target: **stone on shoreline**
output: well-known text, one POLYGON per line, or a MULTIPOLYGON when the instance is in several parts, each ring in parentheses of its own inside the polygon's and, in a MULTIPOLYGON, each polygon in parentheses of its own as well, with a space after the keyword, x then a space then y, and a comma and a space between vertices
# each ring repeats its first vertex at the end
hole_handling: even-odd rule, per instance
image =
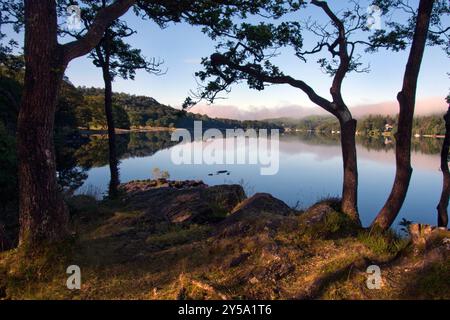
POLYGON ((222 220, 235 206, 246 198, 243 188, 239 185, 230 185, 208 186, 201 181, 170 181, 163 179, 158 180, 136 181, 121 185, 121 190, 126 192, 124 199, 128 204, 128 209, 141 210, 143 209, 147 218, 175 223, 193 222, 196 223, 213 223, 222 220))

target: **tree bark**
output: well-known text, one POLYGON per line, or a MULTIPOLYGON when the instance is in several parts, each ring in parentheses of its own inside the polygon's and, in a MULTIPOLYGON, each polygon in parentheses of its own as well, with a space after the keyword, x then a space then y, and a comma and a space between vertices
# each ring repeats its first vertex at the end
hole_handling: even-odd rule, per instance
POLYGON ((43 241, 51 242, 60 240, 67 235, 68 212, 57 186, 55 156, 53 141, 54 117, 56 106, 57 95, 66 66, 63 59, 62 51, 57 42, 57 22, 56 9, 54 1, 45 1, 25 0, 25 65, 26 69, 25 76, 24 91, 18 117, 17 142, 20 213, 20 230, 19 245, 27 244, 37 245, 43 241))
MULTIPOLYGON (((120 183, 119 176, 118 163, 116 149, 116 140, 115 127, 113 115, 112 96, 112 81, 110 71, 110 36, 108 30, 105 33, 103 45, 103 55, 102 68, 105 87, 104 98, 105 113, 107 122, 108 134, 109 156, 110 175, 109 194, 109 198, 117 198, 118 194, 118 187, 120 183)), ((97 50, 97 55, 102 54, 101 50, 97 50)))
POLYGON ((357 158, 355 135, 356 135, 356 119, 351 119, 346 121, 340 121, 341 133, 341 145, 343 160, 343 171, 344 175, 343 184, 342 197, 341 210, 356 222, 360 223, 357 205, 358 179, 357 158))
POLYGON ((53 139, 54 119, 58 92, 68 63, 73 59, 88 53, 99 43, 105 30, 110 23, 128 11, 131 6, 135 4, 135 0, 117 0, 111 5, 101 10, 83 39, 62 45, 57 44, 57 23, 56 2, 52 0, 24 0, 25 20, 25 75, 24 88, 18 118, 17 135, 20 228, 19 243, 21 247, 34 248, 43 243, 49 243, 61 240, 68 235, 68 212, 57 184, 54 144, 53 139))
POLYGON ((438 217, 438 226, 447 228, 448 224, 448 207, 450 192, 450 173, 448 163, 449 150, 450 142, 450 105, 449 109, 444 117, 446 130, 445 138, 442 146, 441 155, 441 169, 443 176, 443 186, 441 195, 440 200, 437 207, 438 217))
POLYGON ((412 173, 411 160, 411 143, 413 119, 414 114, 417 82, 426 42, 434 0, 421 0, 419 4, 417 19, 412 44, 404 74, 402 90, 398 93, 397 98, 400 108, 398 124, 398 130, 395 136, 396 140, 396 173, 394 183, 390 194, 385 204, 373 222, 371 227, 380 230, 386 230, 391 226, 398 214, 403 204, 407 194, 412 173))

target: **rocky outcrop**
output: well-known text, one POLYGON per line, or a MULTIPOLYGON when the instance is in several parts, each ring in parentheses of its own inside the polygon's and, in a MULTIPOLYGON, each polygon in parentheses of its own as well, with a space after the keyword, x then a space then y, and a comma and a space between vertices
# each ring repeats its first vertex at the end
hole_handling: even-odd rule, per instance
POLYGON ((286 216, 294 212, 289 206, 282 201, 278 199, 267 193, 257 193, 249 198, 243 201, 234 208, 231 213, 229 218, 226 220, 230 221, 240 219, 247 217, 251 217, 256 216, 260 214, 267 213, 278 215, 286 216))
POLYGON ((199 223, 211 223, 219 221, 226 217, 229 212, 239 203, 245 199, 245 193, 242 187, 238 185, 223 185, 210 187, 200 181, 186 181, 182 183, 167 181, 157 184, 134 181, 130 183, 122 185, 121 189, 125 191, 124 201, 128 203, 127 209, 136 210, 144 210, 144 218, 149 219, 167 221, 174 223, 192 222, 199 223))
POLYGON ((145 180, 134 180, 120 186, 120 188, 124 193, 129 194, 151 190, 157 188, 167 188, 184 189, 200 187, 202 186, 207 187, 207 186, 203 181, 199 180, 169 180, 162 178, 161 179, 151 180, 153 179, 145 180))
POLYGON ((220 234, 225 237, 230 236, 234 236, 246 234, 250 232, 257 232, 257 230, 269 229, 274 231, 279 225, 279 221, 284 217, 295 213, 295 211, 282 201, 266 193, 258 193, 241 202, 233 209, 227 218, 220 223, 217 230, 217 234, 220 234))
POLYGON ((336 212, 339 205, 338 200, 330 199, 331 200, 326 200, 315 204, 311 207, 306 210, 302 215, 302 221, 307 225, 312 225, 320 223, 325 221, 326 217, 336 212))

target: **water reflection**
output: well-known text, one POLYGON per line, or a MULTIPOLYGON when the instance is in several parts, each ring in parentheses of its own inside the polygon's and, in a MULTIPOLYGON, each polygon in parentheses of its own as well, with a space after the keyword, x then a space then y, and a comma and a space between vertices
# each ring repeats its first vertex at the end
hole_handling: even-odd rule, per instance
MULTIPOLYGON (((269 192, 291 205, 300 204, 306 207, 327 196, 337 196, 341 193, 342 165, 339 135, 295 134, 285 134, 280 137, 280 171, 274 176, 260 176, 259 165, 174 165, 171 161, 170 148, 176 144, 170 140, 170 132, 151 132, 124 134, 118 135, 118 154, 120 161, 121 182, 126 182, 135 179, 147 179, 151 177, 153 168, 169 171, 171 179, 203 179, 207 184, 238 183, 244 185, 248 195, 257 192, 269 192), (227 170, 227 175, 209 175, 222 170, 227 170)), ((363 224, 369 224, 383 204, 391 188, 395 172, 395 164, 394 143, 390 138, 378 137, 365 138, 358 135, 357 146, 360 182, 359 189, 359 207, 363 224)), ((435 208, 438 201, 441 188, 441 175, 439 171, 439 154, 442 140, 429 138, 417 139, 413 141, 412 161, 414 170, 408 195, 399 217, 404 217, 410 220, 436 224, 436 215, 435 208)), ((106 191, 109 179, 107 141, 105 136, 91 136, 74 152, 75 168, 86 175, 79 190, 85 190, 91 185, 101 193, 106 191)))

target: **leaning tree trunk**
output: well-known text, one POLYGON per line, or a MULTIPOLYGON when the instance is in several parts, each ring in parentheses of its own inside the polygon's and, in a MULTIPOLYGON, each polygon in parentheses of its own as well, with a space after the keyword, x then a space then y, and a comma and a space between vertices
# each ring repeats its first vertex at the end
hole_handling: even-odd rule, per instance
POLYGON ((358 177, 356 143, 355 139, 356 131, 356 120, 354 119, 344 121, 340 121, 341 133, 341 146, 343 158, 343 184, 341 208, 342 212, 346 214, 356 222, 360 223, 357 204, 358 177))
POLYGON ((53 140, 54 119, 57 95, 66 66, 62 58, 62 53, 57 43, 57 23, 56 8, 53 1, 45 1, 25 0, 25 7, 25 73, 24 92, 18 118, 17 139, 19 191, 20 223, 20 235, 19 244, 35 247, 44 241, 51 242, 59 240, 65 237, 68 231, 68 217, 67 210, 58 188, 56 174, 55 156, 53 140))
POLYGON ((412 173, 411 160, 411 147, 412 129, 416 95, 417 81, 424 52, 434 0, 421 0, 419 6, 417 19, 412 44, 404 74, 402 90, 398 93, 397 97, 400 109, 397 134, 395 135, 396 141, 396 173, 394 183, 390 194, 385 204, 371 225, 373 229, 386 230, 391 226, 398 214, 403 204, 407 194, 412 173))
POLYGON ((103 47, 104 51, 104 62, 102 66, 105 89, 104 93, 105 97, 104 102, 108 131, 109 159, 110 173, 109 196, 111 198, 116 198, 118 195, 118 187, 120 183, 119 176, 118 163, 116 149, 116 139, 115 128, 112 105, 112 81, 110 71, 110 38, 107 30, 105 34, 103 47))
POLYGON ((438 217, 438 226, 447 228, 448 224, 448 207, 450 192, 450 173, 448 163, 450 139, 450 105, 449 108, 445 116, 444 116, 446 132, 441 152, 441 170, 443 174, 443 186, 441 195, 439 203, 437 207, 438 217))

